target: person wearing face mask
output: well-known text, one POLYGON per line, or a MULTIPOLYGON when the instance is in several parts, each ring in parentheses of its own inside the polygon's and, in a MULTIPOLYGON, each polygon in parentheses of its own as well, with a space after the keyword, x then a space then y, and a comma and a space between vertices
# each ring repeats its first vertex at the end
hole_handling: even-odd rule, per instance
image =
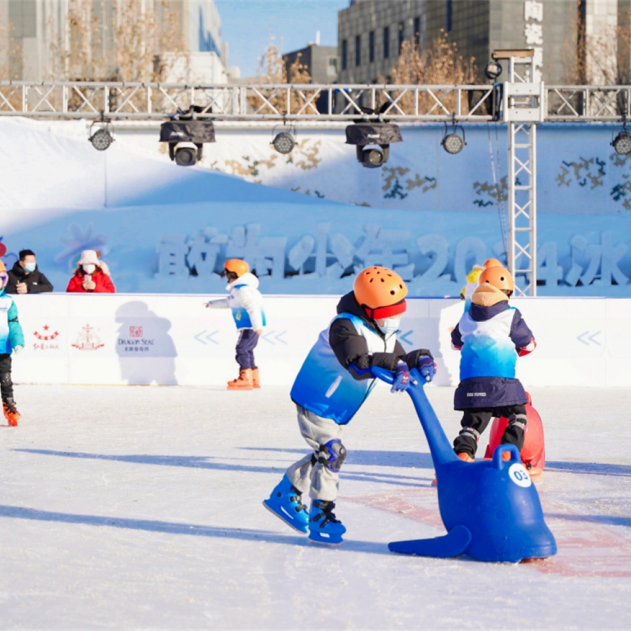
POLYGON ((20 416, 16 408, 13 391, 13 386, 11 376, 12 359, 11 354, 20 352, 24 347, 24 335, 18 319, 17 307, 12 297, 6 294, 5 290, 9 277, 3 262, 0 260, 0 391, 3 407, 3 413, 10 426, 17 426, 20 416))
POLYGON ((109 271, 106 264, 98 258, 97 252, 93 250, 84 250, 76 268, 73 276, 70 280, 66 291, 76 293, 115 293, 115 287, 109 275, 109 271))
POLYGON ((380 367, 392 372, 395 378, 391 392, 401 392, 408 388, 410 368, 417 368, 428 382, 435 374, 435 363, 429 350, 421 349, 406 353, 396 338, 401 318, 406 309, 407 287, 399 275, 384 267, 374 266, 361 271, 355 279, 353 291, 343 296, 337 307, 337 315, 319 337, 305 361, 292 387, 291 397, 297 408, 299 430, 313 452, 291 466, 264 504, 267 509, 299 532, 308 533, 312 542, 339 546, 346 529, 333 513, 338 491, 340 469, 346 456, 346 450, 341 441, 343 427, 350 422, 370 393, 375 383, 371 368, 380 367), (302 494, 308 492, 312 501, 309 514, 302 502, 302 494))
POLYGON ((19 252, 19 259, 8 273, 8 282, 5 289, 6 293, 11 294, 41 293, 53 291, 53 286, 43 273, 38 270, 35 253, 29 249, 24 249, 19 252))

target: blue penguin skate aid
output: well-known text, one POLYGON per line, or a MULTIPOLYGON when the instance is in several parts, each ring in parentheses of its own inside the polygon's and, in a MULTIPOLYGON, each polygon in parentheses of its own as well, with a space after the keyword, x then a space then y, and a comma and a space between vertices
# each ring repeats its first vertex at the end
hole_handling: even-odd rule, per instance
MULTIPOLYGON (((440 515, 449 534, 438 538, 390 543, 388 547, 392 552, 444 558, 465 554, 479 561, 496 562, 518 562, 523 559, 548 557, 557 554, 556 540, 545 522, 537 491, 520 459, 519 450, 513 445, 501 445, 495 450, 492 460, 465 463, 456 456, 423 389, 425 381, 416 369, 412 369, 410 383, 407 391, 411 398, 428 441, 437 477, 437 484, 440 515), (502 460, 505 452, 510 453, 510 461, 502 460)), ((392 383, 393 374, 380 368, 372 368, 373 375, 388 383, 392 383)))
POLYGON ((294 488, 286 474, 285 474, 281 481, 274 489, 271 494, 269 499, 263 501, 263 505, 271 512, 291 527, 301 533, 306 534, 308 530, 309 516, 304 505, 302 505, 300 495, 294 488))

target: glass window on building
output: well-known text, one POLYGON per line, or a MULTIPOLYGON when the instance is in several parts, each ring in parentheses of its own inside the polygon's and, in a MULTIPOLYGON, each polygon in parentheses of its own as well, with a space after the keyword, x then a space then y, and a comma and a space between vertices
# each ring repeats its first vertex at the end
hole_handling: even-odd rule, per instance
POLYGON ((355 38, 355 65, 356 67, 361 65, 361 37, 362 36, 358 35, 355 38))
POLYGON ((398 54, 400 55, 401 53, 403 42, 405 38, 405 34, 404 23, 399 23, 398 28, 398 54))
POLYGON ((420 49, 420 32, 421 28, 420 17, 414 17, 414 28, 413 39, 415 48, 420 49))
POLYGON ((389 36, 390 34, 389 27, 385 26, 383 30, 383 58, 388 60, 389 56, 390 40, 389 36))
POLYGON ((347 41, 345 38, 342 42, 341 60, 341 64, 342 70, 346 70, 347 68, 347 41))
POLYGON ((370 30, 369 35, 369 61, 370 63, 374 62, 375 58, 375 32, 370 30))
POLYGON ((337 67, 337 57, 332 56, 327 58, 327 76, 331 76, 334 77, 336 76, 338 72, 337 67))
POLYGON ((446 32, 451 32, 453 28, 453 0, 447 0, 446 5, 446 32))

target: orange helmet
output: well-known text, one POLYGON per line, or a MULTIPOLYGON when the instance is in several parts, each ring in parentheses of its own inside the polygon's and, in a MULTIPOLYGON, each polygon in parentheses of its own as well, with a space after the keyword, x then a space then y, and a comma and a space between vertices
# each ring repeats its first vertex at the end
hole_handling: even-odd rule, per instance
POLYGON ((402 314, 406 309, 405 298, 408 292, 405 283, 399 275, 393 271, 384 267, 374 266, 364 270, 357 275, 354 284, 354 295, 356 300, 365 310, 369 317, 375 320, 386 318, 402 314))
POLYGON ((514 292, 514 281, 510 271, 501 266, 494 266, 486 269, 482 272, 479 280, 479 284, 488 283, 500 290, 509 296, 514 292))
POLYGON ((230 273, 234 274, 238 278, 245 274, 245 273, 249 272, 249 268, 248 264, 244 261, 240 259, 228 259, 224 264, 224 274, 230 273))
POLYGON ((486 269, 490 267, 504 267, 502 263, 498 260, 494 258, 491 258, 486 260, 483 264, 483 268, 486 269))

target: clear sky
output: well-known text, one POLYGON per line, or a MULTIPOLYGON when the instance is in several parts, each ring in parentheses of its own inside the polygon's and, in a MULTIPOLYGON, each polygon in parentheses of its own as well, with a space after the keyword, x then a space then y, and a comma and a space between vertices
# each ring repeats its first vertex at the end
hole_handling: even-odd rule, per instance
POLYGON ((222 20, 222 39, 228 42, 230 50, 229 64, 240 66, 242 76, 255 76, 258 65, 258 58, 262 55, 271 35, 281 40, 281 49, 283 53, 302 48, 309 42, 315 41, 316 31, 320 30, 320 45, 337 45, 337 11, 349 7, 349 0, 214 0, 222 20))

